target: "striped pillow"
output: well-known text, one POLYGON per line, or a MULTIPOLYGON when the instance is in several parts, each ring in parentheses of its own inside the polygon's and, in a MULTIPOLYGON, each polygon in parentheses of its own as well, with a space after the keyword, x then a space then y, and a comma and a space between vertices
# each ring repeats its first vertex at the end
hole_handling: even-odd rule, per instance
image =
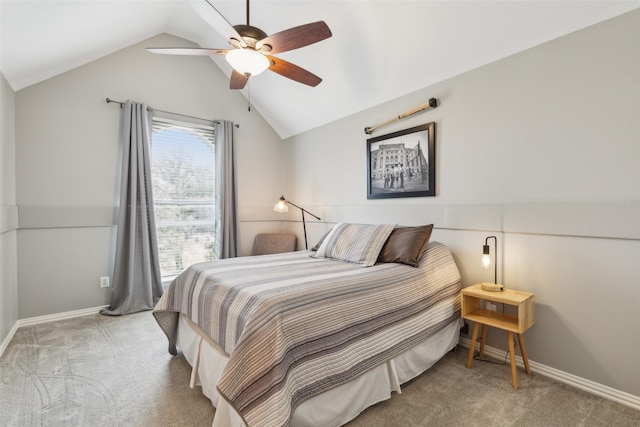
POLYGON ((374 225, 360 224, 338 223, 329 233, 313 256, 319 258, 329 258, 351 262, 363 265, 368 267, 374 265, 382 248, 395 226, 395 224, 388 224, 374 225))

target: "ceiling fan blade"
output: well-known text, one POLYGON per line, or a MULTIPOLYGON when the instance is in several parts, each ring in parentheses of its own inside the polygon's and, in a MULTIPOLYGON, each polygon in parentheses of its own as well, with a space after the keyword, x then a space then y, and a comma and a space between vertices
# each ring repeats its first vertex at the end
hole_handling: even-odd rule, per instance
POLYGON ((317 86, 322 80, 321 78, 310 72, 289 62, 283 60, 269 55, 266 55, 272 64, 268 69, 290 79, 313 87, 317 86))
POLYGON ((189 3, 199 16, 215 30, 229 41, 233 39, 237 41, 238 45, 245 47, 247 46, 245 42, 236 30, 213 5, 209 0, 190 0, 189 3))
POLYGON ((234 90, 237 89, 243 89, 248 81, 248 77, 240 73, 234 69, 232 69, 232 72, 230 82, 230 89, 234 90))
POLYGON ((270 45, 272 49, 269 53, 273 54, 288 51, 306 46, 328 38, 332 36, 330 29, 324 21, 319 21, 295 27, 276 33, 265 38, 256 43, 256 49, 258 50, 265 45, 270 45))
POLYGON ((226 54, 228 51, 225 49, 219 49, 197 48, 147 48, 146 50, 152 53, 160 54, 179 55, 205 56, 222 55, 226 54))

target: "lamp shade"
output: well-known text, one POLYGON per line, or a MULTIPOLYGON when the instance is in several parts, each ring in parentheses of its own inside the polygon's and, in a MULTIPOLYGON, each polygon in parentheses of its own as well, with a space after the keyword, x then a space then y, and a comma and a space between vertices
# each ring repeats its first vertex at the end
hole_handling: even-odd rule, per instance
POLYGON ((483 247, 482 266, 483 264, 484 268, 488 268, 491 264, 491 259, 489 245, 484 244, 483 247))
POLYGON ((259 74, 266 70, 270 65, 270 61, 262 54, 252 49, 245 48, 243 49, 236 49, 229 51, 226 55, 227 62, 238 72, 246 76, 254 76, 259 74))
POLYGON ((288 212, 288 208, 286 199, 282 196, 279 200, 274 206, 273 211, 283 213, 288 212))

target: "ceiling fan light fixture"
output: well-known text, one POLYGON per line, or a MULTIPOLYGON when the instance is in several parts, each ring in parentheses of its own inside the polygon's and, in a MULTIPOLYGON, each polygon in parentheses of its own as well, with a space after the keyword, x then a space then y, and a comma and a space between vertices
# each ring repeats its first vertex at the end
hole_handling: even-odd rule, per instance
POLYGON ((252 49, 248 49, 236 49, 229 51, 226 55, 227 62, 238 72, 247 76, 256 76, 269 68, 270 62, 264 55, 252 49))

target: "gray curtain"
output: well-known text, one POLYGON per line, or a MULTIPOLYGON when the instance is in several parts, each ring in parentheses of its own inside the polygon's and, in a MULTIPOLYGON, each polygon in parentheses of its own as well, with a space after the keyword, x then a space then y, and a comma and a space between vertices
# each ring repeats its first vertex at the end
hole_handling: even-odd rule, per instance
POLYGON ((120 142, 122 154, 120 201, 118 220, 115 263, 110 308, 103 310, 103 314, 120 315, 153 309, 163 292, 158 257, 158 249, 154 217, 151 178, 150 147, 152 114, 145 105, 127 100, 121 110, 120 142))
POLYGON ((239 256, 240 250, 238 227, 237 201, 236 154, 233 122, 221 121, 215 123, 216 186, 216 223, 214 253, 215 259, 229 258, 239 256))

